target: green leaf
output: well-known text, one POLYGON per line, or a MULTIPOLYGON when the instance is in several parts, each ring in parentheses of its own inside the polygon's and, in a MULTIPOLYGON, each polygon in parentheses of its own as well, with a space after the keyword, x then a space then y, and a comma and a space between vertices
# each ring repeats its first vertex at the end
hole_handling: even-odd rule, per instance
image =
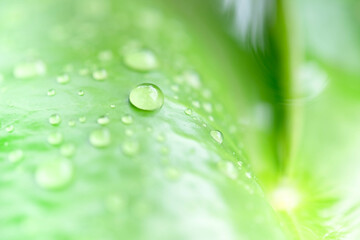
MULTIPOLYGON (((245 114, 253 98, 244 79, 258 77, 256 65, 250 54, 239 48, 220 26, 203 27, 213 21, 212 15, 202 12, 203 17, 194 15, 183 21, 185 11, 179 11, 164 2, 83 0, 79 1, 6 1, 0 2, 0 70, 1 74, 0 97, 1 120, 0 151, 1 194, 0 237, 7 240, 24 239, 238 239, 286 239, 277 218, 267 201, 249 165, 242 147, 244 126, 240 125, 238 117, 245 114), (164 93, 164 104, 154 111, 142 111, 143 102, 129 100, 129 94, 137 85, 145 83, 155 84, 164 93), (143 51, 152 56, 135 54, 143 51), (191 18, 199 25, 193 26, 191 18)), ((136 94, 151 94, 145 90, 136 94)), ((202 10, 198 4, 193 11, 202 10)))

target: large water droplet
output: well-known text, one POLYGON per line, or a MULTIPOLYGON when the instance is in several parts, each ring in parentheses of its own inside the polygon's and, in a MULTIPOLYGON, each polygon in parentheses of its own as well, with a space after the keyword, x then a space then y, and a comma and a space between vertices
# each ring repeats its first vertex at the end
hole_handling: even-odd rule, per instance
POLYGON ((125 124, 129 125, 132 124, 133 120, 132 116, 130 115, 124 115, 123 117, 122 115, 121 121, 125 124))
POLYGON ((38 185, 43 188, 51 190, 63 188, 70 183, 73 177, 74 173, 73 165, 70 161, 62 159, 56 159, 54 160, 46 161, 42 163, 37 167, 35 175, 35 179, 38 185))
POLYGON ((63 136, 62 133, 58 132, 52 132, 54 133, 50 133, 48 137, 48 142, 52 145, 57 145, 61 144, 63 140, 63 136))
POLYGON ((8 158, 10 162, 14 163, 19 161, 23 159, 24 155, 22 150, 18 149, 19 150, 15 150, 9 153, 8 158))
POLYGON ((49 122, 50 124, 55 126, 60 124, 61 122, 61 118, 58 114, 54 114, 49 117, 49 122))
POLYGON ((124 62, 128 67, 138 71, 147 71, 155 69, 158 67, 158 62, 156 57, 152 51, 148 50, 140 50, 131 52, 125 54, 124 58, 124 62))
POLYGON ((223 141, 223 135, 220 131, 216 130, 212 130, 211 132, 210 130, 210 134, 213 139, 217 142, 221 144, 223 141))
POLYGON ((89 139, 90 143, 95 147, 97 147, 99 148, 108 146, 111 142, 111 136, 110 131, 106 128, 100 128, 102 129, 98 129, 91 132, 89 139))
POLYGON ((57 82, 61 84, 67 84, 70 80, 70 79, 69 75, 65 74, 61 75, 57 77, 57 82))
POLYGON ((98 70, 94 72, 93 73, 93 78, 96 80, 101 81, 106 79, 108 75, 106 70, 104 69, 100 69, 102 70, 98 70))
POLYGON ((158 109, 161 108, 164 102, 164 96, 162 92, 156 85, 148 83, 145 83, 140 85, 133 89, 130 93, 129 99, 132 104, 133 105, 139 109, 149 111, 153 111, 158 109))

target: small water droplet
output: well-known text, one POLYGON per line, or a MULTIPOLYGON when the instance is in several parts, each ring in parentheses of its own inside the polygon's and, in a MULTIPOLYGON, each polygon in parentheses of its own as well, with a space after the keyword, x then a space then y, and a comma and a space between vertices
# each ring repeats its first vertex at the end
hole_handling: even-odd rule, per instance
POLYGON ((68 143, 61 146, 60 151, 61 154, 66 157, 70 157, 74 155, 76 149, 74 144, 68 143))
POLYGON ((133 119, 131 115, 125 115, 121 117, 121 121, 125 124, 129 125, 133 123, 133 119))
POLYGON ((69 120, 68 122, 68 126, 73 127, 76 125, 76 124, 75 120, 69 120))
POLYGON ((179 90, 179 86, 177 85, 172 85, 171 88, 174 92, 178 92, 179 90))
POLYGON ((37 167, 35 175, 35 179, 38 185, 42 188, 50 190, 60 189, 68 185, 71 181, 73 177, 74 173, 73 165, 70 161, 62 159, 57 159, 43 162, 37 167))
POLYGON ((102 116, 97 119, 97 123, 100 125, 106 125, 110 122, 110 118, 107 116, 102 116))
POLYGON ((200 108, 200 102, 198 101, 192 101, 192 105, 197 108, 200 108))
POLYGON ((44 62, 40 61, 37 61, 33 62, 29 62, 20 64, 14 67, 14 76, 21 79, 24 78, 28 78, 37 76, 41 76, 45 75, 46 71, 46 66, 44 62))
POLYGON ((84 76, 88 75, 89 73, 89 69, 85 68, 83 68, 79 70, 79 75, 84 76))
POLYGON ((220 169, 225 173, 225 175, 232 179, 236 179, 238 177, 238 173, 237 170, 232 162, 228 162, 228 161, 226 162, 220 162, 219 165, 220 169))
POLYGON ((108 75, 106 70, 105 69, 101 69, 101 70, 94 71, 93 74, 93 78, 96 80, 101 81, 106 79, 108 75))
POLYGON ((252 177, 251 173, 250 172, 246 172, 245 175, 247 178, 251 179, 252 177))
POLYGON ((89 139, 90 143, 95 147, 102 148, 100 147, 105 147, 111 144, 111 136, 110 131, 106 128, 100 128, 102 129, 97 129, 91 132, 89 139))
POLYGON ((204 103, 203 106, 204 110, 209 113, 211 113, 213 111, 212 104, 210 103, 204 103))
POLYGON ((49 123, 52 125, 56 126, 60 124, 61 122, 61 117, 57 114, 52 114, 49 118, 49 123))
POLYGON ((223 135, 220 131, 216 130, 212 130, 211 132, 210 130, 210 134, 213 139, 217 142, 221 144, 223 141, 223 135))
POLYGON ((129 99, 132 105, 139 109, 147 111, 153 111, 158 109, 161 108, 164 102, 164 96, 162 92, 156 85, 148 83, 144 83, 144 84, 139 85, 130 92, 130 94, 129 99))
POLYGON ((8 125, 10 126, 6 127, 6 131, 9 133, 13 132, 15 128, 14 129, 14 125, 8 125))
POLYGON ((114 109, 116 106, 115 104, 110 104, 110 108, 114 109))
POLYGON ((136 51, 130 52, 124 55, 124 62, 126 66, 135 70, 140 71, 147 71, 155 69, 158 67, 158 62, 156 57, 152 51, 148 50, 140 50, 136 51))
POLYGON ((83 90, 79 90, 78 93, 79 96, 84 96, 84 91, 83 90))
POLYGON ((85 123, 86 121, 86 117, 84 116, 80 116, 82 117, 79 117, 78 121, 81 123, 85 123))
POLYGON ((196 89, 200 88, 201 86, 201 82, 200 77, 198 73, 192 70, 191 70, 184 72, 183 77, 186 82, 192 87, 196 89))
POLYGON ((69 75, 65 74, 61 75, 57 77, 57 82, 61 84, 67 84, 70 80, 70 79, 69 75))
POLYGON ((127 155, 132 156, 138 153, 139 149, 139 144, 137 142, 133 141, 125 141, 127 142, 123 143, 122 147, 123 153, 127 155))
POLYGON ((56 91, 53 89, 49 89, 47 93, 48 96, 52 96, 56 95, 56 91))
POLYGON ((208 89, 204 89, 202 92, 202 96, 207 99, 211 98, 212 94, 210 90, 208 89))
POLYGON ((192 109, 188 108, 184 111, 185 114, 190 116, 191 114, 192 116, 192 109))
POLYGON ((18 149, 19 150, 15 150, 9 153, 8 158, 10 162, 15 163, 23 159, 24 155, 22 150, 18 149))
POLYGON ((63 136, 62 133, 58 132, 52 132, 54 133, 50 133, 48 137, 48 142, 52 145, 57 145, 61 144, 63 140, 63 136))

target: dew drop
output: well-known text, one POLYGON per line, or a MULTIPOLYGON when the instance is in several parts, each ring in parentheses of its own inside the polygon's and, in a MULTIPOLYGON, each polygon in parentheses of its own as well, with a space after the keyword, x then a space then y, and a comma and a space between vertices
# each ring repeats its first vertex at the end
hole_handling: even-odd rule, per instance
POLYGON ((61 84, 67 84, 70 80, 70 79, 69 75, 65 74, 61 75, 57 77, 57 82, 61 84))
POLYGON ((204 110, 209 113, 211 113, 213 111, 212 104, 210 103, 204 103, 203 106, 204 110))
POLYGON ((50 190, 60 189, 68 185, 71 181, 74 175, 73 165, 70 161, 62 159, 56 159, 54 160, 46 161, 42 163, 37 167, 35 175, 35 179, 38 185, 42 188, 50 190))
POLYGON ((184 112, 185 114, 190 116, 191 114, 192 116, 192 110, 189 108, 187 108, 184 112))
POLYGON ((85 123, 86 121, 86 117, 84 116, 80 116, 82 117, 79 117, 78 121, 81 123, 85 123))
POLYGON ((221 144, 223 141, 223 135, 220 131, 216 130, 212 130, 211 132, 210 130, 210 134, 213 139, 217 142, 221 144))
POLYGON ((76 125, 76 124, 75 120, 69 120, 68 122, 68 126, 73 127, 76 125))
POLYGON ((124 55, 124 62, 126 66, 135 70, 140 71, 147 71, 155 69, 158 67, 158 62, 156 57, 152 51, 148 50, 140 50, 136 51, 130 52, 124 55))
POLYGON ((74 144, 68 143, 61 146, 60 151, 61 154, 66 157, 70 157, 74 155, 76 149, 74 144))
POLYGON ((102 116, 97 119, 97 123, 100 125, 107 125, 110 121, 110 120, 108 116, 102 116))
POLYGON ((200 102, 198 101, 192 101, 192 105, 197 108, 200 108, 200 102))
POLYGON ((250 172, 246 172, 245 175, 247 178, 251 179, 252 177, 251 173, 250 172))
POLYGON ((129 125, 133 123, 133 119, 131 115, 126 115, 122 116, 121 120, 124 124, 129 125))
POLYGON ((63 140, 63 136, 62 133, 58 132, 52 132, 54 133, 50 133, 48 137, 48 142, 52 145, 57 145, 61 144, 63 140))
POLYGON ((132 156, 138 153, 139 149, 139 144, 137 142, 133 141, 128 141, 124 143, 123 143, 122 147, 123 153, 127 155, 132 156))
POLYGON ((236 179, 238 176, 238 172, 233 163, 226 161, 228 162, 221 162, 219 165, 220 168, 222 172, 224 172, 225 175, 232 179, 236 179))
POLYGON ((84 91, 83 90, 79 90, 78 93, 79 96, 84 96, 84 91))
POLYGON ((52 114, 49 118, 49 123, 52 125, 56 126, 60 124, 61 122, 61 117, 57 114, 52 114))
POLYGON ((109 130, 105 128, 100 128, 102 129, 98 129, 91 132, 89 139, 90 143, 95 147, 102 148, 100 147, 105 147, 111 144, 111 135, 109 130))
POLYGON ((89 70, 87 68, 83 68, 79 70, 79 74, 82 76, 85 76, 89 74, 89 70))
POLYGON ((24 155, 22 150, 18 149, 19 150, 15 150, 9 153, 8 158, 10 162, 15 163, 23 159, 24 155))
POLYGON ((93 78, 96 80, 101 81, 106 79, 108 75, 106 70, 104 69, 100 69, 102 70, 98 70, 94 72, 93 73, 93 78))
POLYGON ((131 136, 135 133, 130 129, 126 129, 125 132, 125 133, 127 136, 131 136))
POLYGON ((48 96, 52 96, 56 95, 56 91, 53 89, 49 89, 47 93, 48 96))
POLYGON ((116 106, 115 104, 110 104, 110 108, 114 109, 116 106))
POLYGON ((113 56, 112 52, 109 50, 103 50, 105 51, 101 51, 98 55, 98 57, 100 61, 104 61, 104 62, 112 60, 113 56))
POLYGON ((184 80, 192 87, 196 89, 200 88, 201 86, 201 82, 200 77, 198 73, 192 70, 188 71, 186 71, 183 75, 184 80))
POLYGON ((13 125, 8 125, 10 126, 6 127, 6 131, 9 133, 13 132, 14 130, 15 129, 13 125))
POLYGON ((158 109, 161 108, 164 102, 164 96, 162 92, 156 85, 148 83, 144 83, 144 84, 139 85, 130 92, 130 94, 129 99, 132 105, 139 109, 147 111, 153 111, 158 109))
POLYGON ((20 79, 24 78, 28 78, 32 77, 45 75, 46 71, 46 65, 41 61, 37 61, 33 62, 29 62, 20 64, 14 67, 14 75, 15 77, 20 79))

